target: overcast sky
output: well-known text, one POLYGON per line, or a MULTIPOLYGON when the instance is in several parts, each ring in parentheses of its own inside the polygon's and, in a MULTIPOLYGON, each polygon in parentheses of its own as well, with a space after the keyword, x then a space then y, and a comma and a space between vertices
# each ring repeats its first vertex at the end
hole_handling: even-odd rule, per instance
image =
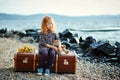
POLYGON ((64 15, 73 16, 81 16, 92 15, 96 15, 113 14, 120 14, 120 0, 0 0, 0 13, 4 13, 17 14, 21 14, 26 15, 42 13, 51 13, 64 15))

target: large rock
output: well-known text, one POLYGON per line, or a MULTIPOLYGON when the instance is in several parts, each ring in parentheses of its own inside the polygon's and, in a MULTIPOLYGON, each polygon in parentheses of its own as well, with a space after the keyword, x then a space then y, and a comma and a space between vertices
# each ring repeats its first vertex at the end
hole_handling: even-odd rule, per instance
POLYGON ((83 51, 87 50, 90 46, 90 44, 95 43, 96 43, 96 41, 92 36, 88 36, 84 41, 81 36, 79 40, 80 44, 79 42, 80 47, 84 50, 83 51))
POLYGON ((118 42, 115 43, 116 47, 116 55, 119 56, 120 59, 120 43, 118 42))
POLYGON ((7 28, 2 28, 1 30, 0 28, 0 33, 6 33, 7 32, 7 28))
POLYGON ((94 53, 99 54, 101 54, 106 55, 106 56, 111 54, 115 52, 116 49, 115 46, 111 45, 111 44, 107 42, 103 44, 94 49, 94 53))
POLYGON ((24 31, 26 31, 26 36, 31 37, 33 37, 36 42, 38 42, 39 38, 39 34, 38 30, 40 29, 29 29, 24 31))
POLYGON ((79 43, 79 39, 76 37, 71 37, 70 39, 70 43, 74 43, 78 44, 79 43))
POLYGON ((63 31, 62 36, 67 38, 71 38, 73 36, 69 29, 67 29, 63 31))
POLYGON ((15 34, 19 36, 21 38, 25 37, 26 35, 27 34, 23 31, 10 31, 14 33, 12 34, 15 34))

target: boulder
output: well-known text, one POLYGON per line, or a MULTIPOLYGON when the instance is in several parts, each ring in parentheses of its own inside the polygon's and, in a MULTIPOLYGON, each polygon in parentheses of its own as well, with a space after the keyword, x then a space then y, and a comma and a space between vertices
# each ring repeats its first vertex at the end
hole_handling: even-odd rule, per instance
POLYGON ((74 43, 78 44, 79 43, 79 39, 76 37, 71 37, 70 39, 70 43, 74 43))
POLYGON ((107 42, 105 42, 105 43, 101 45, 94 49, 94 53, 97 54, 102 54, 108 56, 110 56, 108 55, 114 53, 116 49, 115 46, 114 46, 107 42))
POLYGON ((70 38, 74 35, 69 31, 71 30, 67 29, 63 31, 62 36, 63 37, 70 38))
POLYGON ((7 28, 2 28, 1 30, 0 28, 0 33, 6 33, 7 32, 7 28))

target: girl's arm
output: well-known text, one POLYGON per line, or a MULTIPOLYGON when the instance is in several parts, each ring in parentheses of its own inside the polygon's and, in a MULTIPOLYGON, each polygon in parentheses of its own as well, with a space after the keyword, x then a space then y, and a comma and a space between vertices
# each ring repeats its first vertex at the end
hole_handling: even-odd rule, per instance
POLYGON ((58 48, 52 45, 48 44, 46 44, 46 47, 54 49, 56 51, 58 51, 58 48))

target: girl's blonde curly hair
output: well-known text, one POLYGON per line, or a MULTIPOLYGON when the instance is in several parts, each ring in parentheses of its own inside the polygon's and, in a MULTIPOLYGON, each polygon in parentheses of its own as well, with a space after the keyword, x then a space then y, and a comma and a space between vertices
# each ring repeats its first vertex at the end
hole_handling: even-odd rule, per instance
POLYGON ((51 19, 53 18, 49 16, 45 16, 42 21, 41 26, 41 32, 44 34, 46 34, 48 30, 47 25, 48 22, 52 22, 52 28, 50 30, 53 34, 55 31, 55 23, 53 19, 51 19))

